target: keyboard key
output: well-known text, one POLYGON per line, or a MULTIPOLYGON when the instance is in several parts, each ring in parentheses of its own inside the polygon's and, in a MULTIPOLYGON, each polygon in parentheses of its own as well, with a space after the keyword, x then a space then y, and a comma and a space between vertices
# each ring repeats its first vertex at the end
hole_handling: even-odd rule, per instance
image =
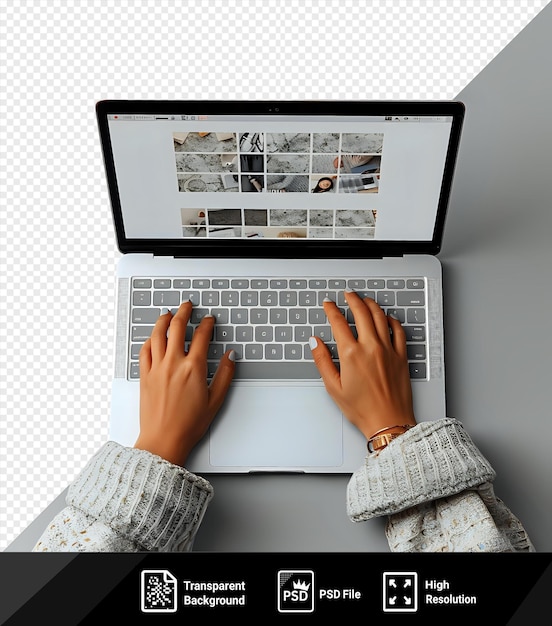
POLYGON ((265 343, 273 341, 273 326, 259 326, 255 328, 255 341, 265 343))
POLYGON ((176 291, 153 291, 153 302, 154 306, 168 307, 179 306, 181 302, 180 297, 180 292, 176 291))
POLYGON ((391 279, 387 280, 387 288, 390 289, 404 289, 405 287, 405 280, 401 279, 391 279))
POLYGON ((293 340, 293 330, 291 326, 276 326, 274 330, 274 340, 277 342, 289 342, 293 340))
POLYGON ((192 287, 195 289, 209 289, 210 287, 210 279, 204 278, 200 278, 202 279, 194 279, 192 282, 192 287))
POLYGON ((253 328, 250 326, 236 326, 235 340, 237 341, 245 343, 253 341, 253 328))
POLYGON ((209 309, 205 308, 197 308, 197 307, 192 309, 190 320, 191 324, 199 324, 205 315, 209 314, 209 309))
POLYGON ((133 287, 136 289, 148 289, 152 287, 152 280, 150 279, 138 279, 138 278, 133 280, 133 287))
POLYGON ((247 279, 233 279, 231 282, 231 288, 234 289, 248 289, 249 287, 249 280, 247 279))
POLYGON ((357 290, 358 289, 363 289, 366 287, 366 283, 365 279, 349 279, 348 281, 348 285, 349 289, 357 290))
POLYGON ((182 301, 188 300, 195 306, 199 305, 200 303, 200 299, 199 301, 200 296, 199 291, 191 291, 187 290, 189 291, 183 291, 181 295, 182 301))
POLYGON ((151 291, 133 291, 133 306, 151 306, 151 291))
POLYGON ((234 341, 234 326, 219 326, 215 325, 214 329, 216 341, 229 342, 234 341))
POLYGON ((279 304, 281 306, 297 306, 297 293, 293 291, 280 291, 279 304))
POLYGON ((213 279, 212 281, 212 285, 211 285, 213 289, 227 289, 229 286, 229 280, 225 279, 213 279))
POLYGON ((328 324, 327 326, 314 326, 314 335, 318 337, 325 342, 332 340, 332 335, 331 328, 328 324))
POLYGON ((356 292, 359 297, 363 299, 366 298, 370 298, 374 300, 376 300, 376 292, 374 291, 368 290, 370 291, 365 290, 361 290, 356 292))
POLYGON ((219 364, 219 362, 212 361, 208 361, 207 364, 207 376, 208 378, 212 378, 215 374, 219 364))
POLYGON ((425 303, 425 293, 422 291, 405 291, 397 293, 397 304, 400 306, 423 306, 425 303))
POLYGON ((191 280, 189 279, 174 279, 173 282, 173 288, 176 289, 189 289, 191 286, 191 280))
POLYGON ((384 289, 385 287, 385 281, 381 279, 371 279, 367 280, 367 288, 370 289, 384 289))
POLYGON ((377 293, 376 300, 378 304, 382 307, 393 306, 395 305, 395 293, 392 291, 379 291, 377 293))
POLYGON ((258 306, 258 292, 254 291, 243 291, 241 294, 241 306, 258 306))
POLYGON ((298 280, 294 279, 289 281, 289 288, 294 289, 306 289, 307 287, 307 281, 305 280, 300 279, 298 280))
POLYGON ((234 380, 238 379, 246 379, 267 380, 274 379, 278 380, 285 379, 299 380, 304 379, 320 379, 320 375, 314 363, 298 362, 267 362, 257 363, 247 362, 248 359, 236 362, 234 380))
POLYGON ((282 360, 283 356, 283 346, 278 344, 265 345, 265 358, 269 360, 282 360))
POLYGON ((346 281, 342 279, 333 279, 328 281, 328 286, 330 289, 339 290, 344 290, 346 287, 346 281))
POLYGON ((424 285, 424 280, 422 279, 408 279, 406 285, 408 289, 423 289, 424 285))
POLYGON ((224 352, 224 345, 219 343, 212 342, 208 347, 207 358, 213 360, 219 360, 223 356, 224 352))
POLYGON ((334 302, 336 302, 337 298, 337 293, 334 291, 327 291, 323 290, 325 291, 320 291, 318 294, 318 305, 323 307, 323 303, 326 298, 334 302))
POLYGON ((240 344, 230 343, 231 344, 226 344, 226 351, 230 350, 234 350, 236 359, 242 359, 243 357, 244 350, 244 346, 240 344))
POLYGON ((274 309, 270 309, 270 323, 275 324, 282 324, 287 323, 288 316, 287 315, 287 309, 282 309, 276 308, 274 309))
POLYGON ((426 363, 409 363, 409 370, 411 379, 424 379, 427 377, 426 372, 426 363))
POLYGON ((306 309, 297 308, 289 310, 289 319, 290 323, 295 324, 307 324, 307 313, 306 309))
POLYGON ((273 289, 287 289, 288 287, 288 281, 285 279, 274 279, 270 281, 270 288, 273 289))
POLYGON ((327 280, 323 279, 313 279, 309 280, 309 288, 312 289, 326 289, 327 287, 327 280))
POLYGON ((299 343, 308 342, 309 338, 313 335, 313 331, 311 326, 296 326, 294 329, 294 340, 299 343))
POLYGON ((298 298, 298 302, 300 306, 317 306, 318 303, 317 298, 317 291, 301 291, 298 298))
POLYGON ((153 332, 153 326, 133 326, 131 329, 131 338, 133 342, 143 342, 147 340, 151 335, 152 330, 153 332))
POLYGON ((155 324, 161 313, 161 308, 134 308, 132 311, 132 322, 136 324, 155 324))
POLYGON ((326 324, 327 320, 325 312, 321 309, 310 309, 308 312, 308 319, 310 324, 326 324))
POLYGON ((171 280, 169 279, 155 279, 153 283, 154 288, 157 289, 170 289, 171 287, 171 280))
POLYGON ((249 344, 245 346, 245 358, 251 360, 261 360, 264 354, 263 350, 263 346, 258 344, 249 344))
POLYGON ((406 321, 410 324, 422 324, 426 322, 425 315, 425 309, 419 308, 413 308, 407 310, 407 317, 406 321))
POLYGON ((229 310, 222 308, 211 308, 211 313, 215 318, 217 324, 227 324, 229 321, 229 310))
POLYGON ((406 335, 406 340, 410 342, 421 342, 425 341, 425 326, 404 326, 404 330, 406 335))
POLYGON ((239 306, 239 291, 223 291, 221 295, 221 304, 224 306, 239 306))
POLYGON ((400 322, 404 324, 405 320, 405 309, 399 308, 388 308, 387 313, 387 315, 393 315, 398 318, 400 322))
POLYGON ((204 291, 202 294, 202 305, 211 307, 214 306, 219 306, 219 292, 215 291, 204 291))
POLYGON ((141 343, 133 343, 131 346, 131 359, 136 360, 139 358, 139 354, 143 344, 141 343))
POLYGON ((260 306, 278 306, 278 293, 275 291, 264 291, 260 293, 260 306))
POLYGON ((231 323, 236 324, 247 324, 249 321, 249 313, 247 309, 243 309, 231 309, 231 323))
POLYGON ((250 312, 250 322, 253 324, 268 324, 268 309, 263 309, 257 308, 259 309, 252 309, 250 312))
POLYGON ((130 365, 129 372, 129 377, 132 379, 139 379, 140 376, 139 363, 133 361, 130 365))
POLYGON ((284 347, 284 353, 285 359, 292 360, 301 360, 303 352, 302 346, 299 346, 295 344, 286 344, 284 347))
POLYGON ((422 345, 408 344, 407 347, 407 357, 409 361, 424 360, 426 359, 426 350, 425 345, 421 344, 422 345))
POLYGON ((268 288, 268 280, 262 279, 252 279, 251 282, 251 288, 254 289, 264 289, 268 288))

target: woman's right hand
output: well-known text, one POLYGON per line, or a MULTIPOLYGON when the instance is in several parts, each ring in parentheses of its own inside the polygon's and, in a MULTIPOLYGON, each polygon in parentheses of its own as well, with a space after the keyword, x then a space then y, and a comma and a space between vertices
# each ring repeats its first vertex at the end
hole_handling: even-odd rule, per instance
POLYGON ((339 357, 339 370, 334 363, 329 350, 319 338, 311 337, 311 349, 314 360, 328 392, 349 421, 353 424, 369 439, 378 430, 389 427, 416 424, 412 399, 412 391, 407 357, 405 333, 399 321, 386 315, 378 304, 371 298, 362 299, 354 292, 345 292, 345 298, 354 317, 358 338, 354 336, 346 320, 333 301, 324 301, 324 310, 333 331, 339 357))

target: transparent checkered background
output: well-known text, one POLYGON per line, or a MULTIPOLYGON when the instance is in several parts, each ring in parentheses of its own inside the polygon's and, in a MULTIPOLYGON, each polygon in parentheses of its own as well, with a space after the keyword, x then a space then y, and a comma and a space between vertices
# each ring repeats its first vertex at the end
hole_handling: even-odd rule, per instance
POLYGON ((1 0, 0 34, 2 61, 1 297, 0 380, 0 549, 4 550, 67 485, 107 437, 111 377, 115 286, 114 269, 118 258, 94 113, 95 101, 106 98, 215 99, 263 99, 362 98, 451 99, 545 7, 546 1, 407 1, 319 0, 73 1, 46 0, 14 2, 1 0))

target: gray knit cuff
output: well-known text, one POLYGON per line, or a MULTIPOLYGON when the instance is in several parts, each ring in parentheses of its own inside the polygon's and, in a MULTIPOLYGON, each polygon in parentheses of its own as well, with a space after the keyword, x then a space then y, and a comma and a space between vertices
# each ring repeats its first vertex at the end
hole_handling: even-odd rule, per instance
POLYGON ((145 550, 177 551, 193 540, 207 505, 213 494, 213 488, 208 481, 147 451, 124 447, 114 442, 108 442, 92 458, 69 488, 67 496, 67 504, 74 506, 90 516, 101 521, 145 550))
POLYGON ((435 421, 422 422, 395 439, 379 453, 367 455, 364 466, 352 475, 347 488, 347 512, 352 521, 358 522, 379 516, 392 514, 418 504, 451 495, 487 482, 492 482, 496 476, 494 470, 475 445, 461 423, 455 419, 447 418, 435 421))

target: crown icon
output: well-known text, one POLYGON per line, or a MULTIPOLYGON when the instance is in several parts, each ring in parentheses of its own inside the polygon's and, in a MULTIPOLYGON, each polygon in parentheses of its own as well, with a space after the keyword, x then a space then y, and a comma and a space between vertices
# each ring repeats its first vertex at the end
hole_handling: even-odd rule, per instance
POLYGON ((303 581, 297 580, 298 581, 293 581, 293 587, 294 589, 308 591, 310 587, 310 583, 307 583, 303 581))

